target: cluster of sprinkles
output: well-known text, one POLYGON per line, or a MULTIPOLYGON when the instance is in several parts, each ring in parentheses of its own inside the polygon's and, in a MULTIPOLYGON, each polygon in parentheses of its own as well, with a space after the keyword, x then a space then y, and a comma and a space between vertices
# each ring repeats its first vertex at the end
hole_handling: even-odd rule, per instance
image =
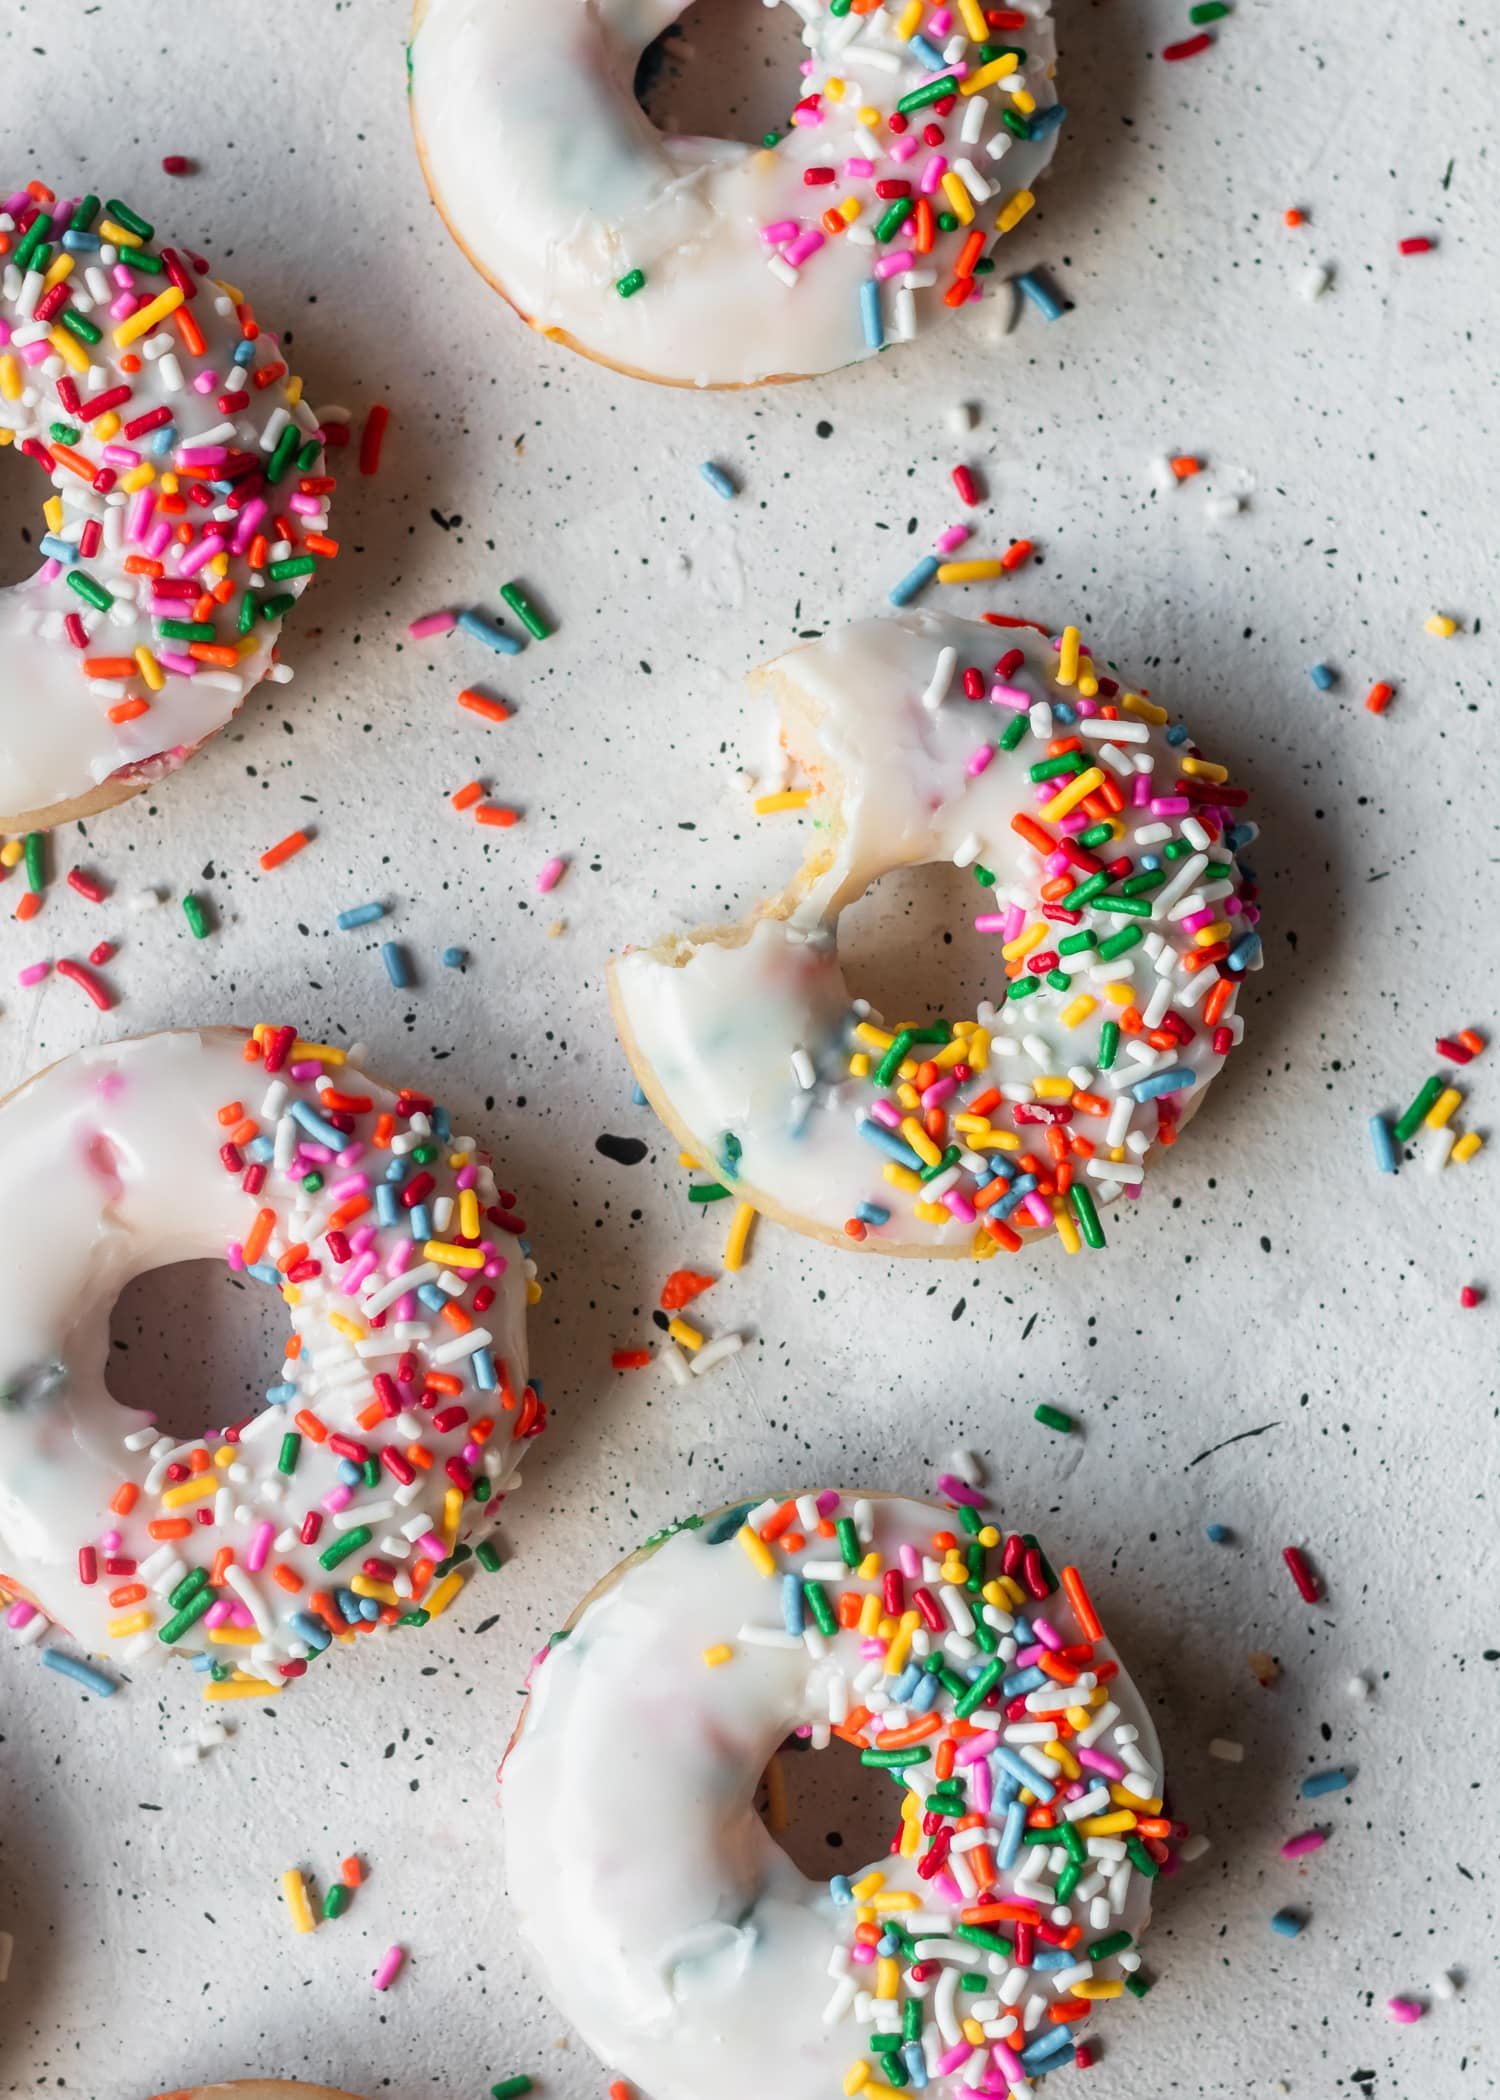
POLYGON ((281 621, 319 567, 339 553, 327 530, 332 478, 325 470, 324 449, 343 410, 312 414, 273 337, 263 333, 243 293, 211 280, 203 257, 155 243, 154 227, 125 203, 92 195, 66 202, 35 181, 0 205, 0 443, 14 442, 52 481, 35 588, 62 581, 75 600, 73 611, 49 611, 43 594, 35 618, 76 663, 101 714, 116 728, 148 718, 174 680, 237 701, 257 676, 288 677, 282 666, 246 663, 268 654, 281 621))
POLYGON ((528 1304, 538 1296, 522 1219, 472 1138, 453 1134, 446 1109, 407 1089, 388 1108, 344 1083, 345 1051, 300 1040, 291 1027, 259 1025, 245 1041, 246 1081, 260 1097, 223 1103, 219 1159, 247 1195, 247 1231, 225 1249, 230 1270, 280 1293, 294 1330, 263 1409, 219 1431, 181 1442, 147 1427, 124 1437, 120 1484, 96 1527, 80 1520, 79 1582, 109 1585, 109 1636, 124 1663, 167 1648, 191 1652, 210 1701, 265 1697, 305 1671, 312 1656, 382 1626, 421 1626, 450 1607, 466 1579, 468 1561, 491 1573, 502 1565, 491 1535, 499 1501, 547 1416, 535 1386, 518 1386, 485 1318, 508 1266, 523 1263, 528 1304))
MULTIPOLYGON (((993 271, 992 243, 1020 223, 1036 201, 1028 188, 1005 187, 1002 162, 1018 143, 1045 139, 1064 121, 1065 109, 1053 99, 1047 66, 1018 39, 1038 28, 1033 7, 984 7, 974 0, 935 5, 913 0, 893 11, 857 0, 808 0, 795 9, 804 20, 804 40, 816 54, 803 62, 804 88, 785 129, 815 135, 838 114, 853 121, 855 149, 803 167, 808 209, 760 226, 768 271, 790 292, 831 242, 843 241, 869 251, 869 271, 858 287, 860 329, 871 350, 915 335, 918 294, 940 287, 944 304, 955 309, 981 297, 983 279, 993 271)), ((646 286, 646 273, 633 268, 617 281, 619 295, 632 298, 646 286)), ((773 149, 781 135, 772 131, 763 143, 773 149)))
POLYGON ((1006 1534, 983 1516, 984 1493, 952 1473, 936 1483, 954 1523, 902 1539, 893 1555, 875 1552, 872 1505, 831 1493, 765 1502, 715 1524, 716 1534, 735 1538, 777 1600, 767 1619, 730 1629, 702 1656, 705 1668, 731 1667, 742 1646, 805 1644, 814 1663, 813 1698, 827 1712, 803 1731, 818 1748, 836 1737, 892 1779, 900 1795, 889 1868, 829 1883, 841 1929, 831 1957, 825 2024, 859 2028, 842 2091, 879 2100, 947 2078, 980 2093, 1026 2100, 1037 2074, 1094 2057, 1076 2030, 1099 2003, 1148 1991, 1133 1933, 1124 1923, 1188 1832, 1165 1812, 1162 1779, 1110 1690, 1119 1670, 1079 1570, 1053 1572, 1033 1535, 1006 1534))
MULTIPOLYGON (((903 1205, 924 1222, 974 1224, 976 1254, 1019 1250, 1023 1232, 1055 1232, 1069 1252, 1105 1245, 1097 1202, 1140 1193, 1151 1148, 1174 1142, 1187 1095, 1214 1073, 1242 1034, 1235 1001, 1245 973, 1260 966, 1258 887, 1239 855, 1257 834, 1238 814, 1247 796, 1160 708, 1096 668, 1075 626, 1051 641, 1054 692, 1040 693, 1018 646, 991 664, 960 664, 952 646, 937 654, 923 704, 973 712, 972 776, 1004 754, 1025 753, 1035 812, 1017 810, 1010 826, 1034 857, 1034 879, 1004 888, 982 860, 983 840, 971 835, 954 855, 984 894, 972 926, 1000 944, 995 988, 970 1020, 879 1024, 858 1001, 846 1015, 842 1099, 853 1104, 858 1132, 881 1158, 881 1187, 857 1194, 843 1229, 855 1243, 900 1227, 903 1205), (1157 731, 1167 746, 1172 777, 1158 778, 1157 731)), ((824 1083, 807 1052, 792 1074, 809 1102, 824 1083)), ((730 1132, 719 1165, 731 1185, 739 1152, 730 1132)))
POLYGON ((1486 1037, 1476 1028, 1466 1027, 1451 1035, 1440 1036, 1434 1046, 1436 1056, 1449 1069, 1430 1073, 1402 1112, 1393 1118, 1384 1111, 1371 1115, 1367 1123, 1377 1171, 1396 1174, 1406 1146, 1419 1145, 1424 1167, 1434 1175, 1450 1164, 1464 1165, 1481 1151, 1484 1140, 1479 1130, 1458 1131, 1453 1122, 1464 1102, 1464 1090, 1455 1083, 1451 1068, 1467 1066, 1486 1049, 1486 1037))

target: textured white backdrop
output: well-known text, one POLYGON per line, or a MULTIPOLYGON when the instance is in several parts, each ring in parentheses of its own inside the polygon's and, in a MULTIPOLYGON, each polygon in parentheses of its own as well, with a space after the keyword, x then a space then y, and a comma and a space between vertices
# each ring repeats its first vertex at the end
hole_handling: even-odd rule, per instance
MULTIPOLYGON (((1077 310, 999 339, 981 317, 826 383, 704 399, 638 388, 532 340, 460 260, 427 203, 405 128, 400 0, 206 7, 201 0, 0 0, 7 178, 120 194, 243 281, 268 323, 288 327, 313 400, 391 406, 386 467, 335 507, 345 556, 290 622, 294 684, 256 697, 234 729, 178 779, 56 846, 126 891, 156 883, 172 901, 143 918, 56 891, 31 929, 0 917, 0 1084, 125 1029, 274 1015, 367 1041, 378 1069, 441 1089, 495 1141, 531 1221, 547 1290, 533 1336, 555 1423, 506 1522, 507 1570, 478 1580, 440 1626, 320 1668, 271 1709, 231 1708, 236 1740, 186 1773, 169 1760, 200 1710, 186 1671, 134 1682, 103 1706, 5 1646, 0 1661, 0 1924, 18 1943, 0 2003, 0 2093, 126 2100, 191 2077, 297 2072, 396 2100, 472 2100, 519 2067, 564 2100, 598 2100, 606 2074, 542 2002, 506 1916, 492 1779, 528 1654, 609 1562, 667 1516, 750 1490, 828 1481, 918 1489, 955 1442, 989 1451, 1003 1506, 1077 1557, 1157 1704, 1176 1800, 1214 1847, 1164 1891, 1148 1955, 1157 1990, 1105 2020, 1092 2100, 1278 2092, 1458 2100, 1496 2091, 1496 1304, 1460 1313, 1461 1283, 1497 1283, 1493 1154, 1442 1179, 1372 1174, 1363 1119, 1415 1091, 1439 1029, 1494 1021, 1497 738, 1491 633, 1438 643, 1421 630, 1434 607, 1487 626, 1495 569, 1496 16, 1479 5, 1242 0, 1208 56, 1174 68, 1154 54, 1186 25, 1177 0, 1061 0, 1069 126, 1044 202, 1007 254, 1049 267, 1077 310), (1107 1254, 895 1269, 762 1232, 750 1267, 700 1308, 754 1337, 741 1359, 688 1392, 608 1370, 610 1347, 642 1342, 666 1270, 715 1262, 724 1215, 689 1210, 673 1149, 631 1100, 601 990, 609 953, 672 922, 737 912, 797 857, 796 819, 755 824, 737 776, 764 745, 739 689, 745 666, 882 597, 953 509, 946 472, 961 453, 985 471, 990 541, 1032 536, 1044 560, 985 603, 1083 623, 1253 786, 1268 962, 1246 1001, 1247 1044, 1107 1254), (497 663, 463 641, 409 646, 405 622, 433 605, 483 601, 522 576, 560 626, 492 681, 516 716, 492 731, 452 705, 497 663), (372 1872, 349 1917, 305 1940, 289 1932, 275 1881, 291 1863, 326 1874, 354 1848, 372 1872), (18 991, 15 967, 116 935, 119 1011, 99 1018, 65 982, 18 991), (1358 1768, 1352 1794, 1317 1805, 1333 1839, 1301 1872, 1279 1860, 1302 1775, 1337 1760, 1358 1768), (379 895, 418 965, 411 993, 389 989, 371 935, 335 932, 335 910, 379 895), (1199 485, 1155 492, 1151 456, 1195 450, 1246 510, 1213 526, 1199 485), (473 772, 527 811, 518 830, 480 833, 445 798, 473 772), (1389 2025, 1382 2002, 1456 1963, 1468 1985, 1411 2031, 1389 2025), (1304 1608, 1280 1561, 1289 1540, 1311 1548, 1329 1593, 1304 1608), (258 852, 309 821, 315 846, 270 877, 258 852), (647 1162, 621 1168, 594 1150, 601 1132, 647 1139, 647 1162), (1031 1421, 1042 1398, 1076 1411, 1083 1434, 1059 1441, 1031 1421), (177 902, 188 887, 210 900, 213 938, 192 942, 177 902), (393 1939, 412 1962, 384 1999, 367 1978, 393 1939), (572 856, 564 887, 539 901, 531 877, 553 851, 572 856), (744 483, 725 505, 696 476, 712 456, 744 483), (944 427, 956 400, 982 409, 962 449, 944 427), (1361 704, 1377 676, 1400 688, 1382 721, 1361 704), (1310 1915, 1294 1943, 1268 1929, 1285 1903, 1310 1915), (1297 286, 1313 261, 1335 270, 1316 305, 1297 286), (1280 1658, 1274 1691, 1253 1681, 1250 1649, 1280 1658), (1248 1745, 1239 1768, 1208 1759, 1216 1734, 1248 1745), (171 150, 201 160, 191 181, 157 172, 171 150), (1438 236, 1433 255, 1398 257, 1408 232, 1438 236), (1327 697, 1306 676, 1325 657, 1341 675, 1327 697)), ((135 1293, 118 1329, 122 1386, 165 1373, 181 1418, 223 1419, 273 1346, 228 1300, 172 1280, 135 1293)), ((866 989, 895 1003, 953 999, 974 954, 941 930, 970 900, 957 880, 898 884, 851 927, 866 989)), ((0 574, 21 575, 35 482, 12 468, 0 496, 0 574)), ((1500 1110, 1500 1056, 1471 1069, 1476 1123, 1500 1110)), ((692 110, 722 116, 725 69, 702 68, 692 110)))

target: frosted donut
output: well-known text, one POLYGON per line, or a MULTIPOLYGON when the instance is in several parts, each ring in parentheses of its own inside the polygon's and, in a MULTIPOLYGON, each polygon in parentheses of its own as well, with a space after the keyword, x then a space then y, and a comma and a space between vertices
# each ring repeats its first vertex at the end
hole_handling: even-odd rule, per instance
POLYGON ((190 250, 156 246, 153 226, 117 200, 60 201, 37 183, 0 205, 0 440, 33 461, 50 482, 37 574, 0 594, 0 652, 6 672, 0 727, 0 830, 35 829, 98 813, 163 778, 226 724, 261 679, 284 676, 273 655, 284 616, 337 544, 327 537, 329 491, 320 431, 272 337, 261 333, 243 294, 213 280, 190 250))
POLYGON ((316 2087, 294 2082, 249 2080, 180 2090, 155 2096, 155 2100, 358 2100, 356 2096, 320 2086, 316 2087))
POLYGON ((9 1616, 23 1633, 35 1605, 92 1650, 134 1666, 177 1652, 193 1655, 210 1700, 265 1695, 306 1670, 308 1659, 358 1631, 425 1623, 450 1605, 471 1568, 499 1565, 488 1535, 544 1410, 526 1379, 526 1306, 535 1289, 523 1223, 473 1138, 454 1133, 444 1109, 411 1090, 393 1094, 353 1069, 340 1049, 299 1041, 290 1027, 170 1032, 79 1052, 37 1076, 0 1105, 0 1200, 27 1229, 13 1234, 0 1286, 0 1558, 21 1596, 9 1616), (293 1335, 259 1409, 224 1429, 177 1440, 113 1399, 104 1380, 110 1310, 127 1282, 154 1267, 212 1255, 283 1299, 293 1335))
POLYGON ((1239 1036, 1237 984, 1260 957, 1252 879, 1235 856, 1255 832, 1236 815, 1245 798, 1158 708, 1094 668, 1071 627, 1058 640, 914 612, 855 624, 785 656, 753 675, 751 688, 779 706, 785 747, 822 787, 811 806, 821 823, 811 855, 786 891, 736 927, 668 937, 611 965, 611 1000, 622 1044, 652 1106, 685 1148, 746 1203, 811 1236, 892 1254, 974 1256, 1053 1230, 1069 1250, 1104 1245, 1097 1204, 1141 1189, 1157 1146, 1175 1139, 1239 1036), (888 871, 943 861, 973 872, 977 930, 995 938, 994 986, 971 1020, 898 1019, 887 1025, 849 990, 837 949, 840 914, 888 871))
POLYGON ((502 0, 417 0, 409 58, 410 100, 419 154, 434 201, 469 259, 536 330, 632 376, 678 385, 739 386, 822 373, 861 359, 981 294, 993 239, 1026 216, 1064 114, 1051 86, 1056 44, 1047 0, 1001 10, 991 31, 976 0, 935 7, 790 0, 806 50, 799 81, 788 81, 788 123, 761 146, 658 133, 632 92, 637 65, 648 45, 682 14, 686 0, 554 0, 530 9, 502 0))
POLYGON ((1146 1987, 1134 1972, 1155 1878, 1182 1830, 1163 1815, 1161 1750, 1143 1700, 1115 1657, 1076 1569, 1056 1582, 1037 1543, 982 1522, 975 1491, 944 1479, 962 1507, 830 1493, 733 1509, 653 1540, 596 1590, 541 1659, 500 1778, 510 1900, 551 1997, 599 2057, 656 2100, 837 2100, 841 2091, 890 2100, 894 2086, 1026 2096, 1031 2075, 1071 2060, 1079 2022, 1097 2001, 1146 1987), (775 1842, 753 1808, 762 1773, 789 1738, 824 1749, 834 1736, 896 1782, 890 1855, 824 1884, 807 1880, 775 1842))

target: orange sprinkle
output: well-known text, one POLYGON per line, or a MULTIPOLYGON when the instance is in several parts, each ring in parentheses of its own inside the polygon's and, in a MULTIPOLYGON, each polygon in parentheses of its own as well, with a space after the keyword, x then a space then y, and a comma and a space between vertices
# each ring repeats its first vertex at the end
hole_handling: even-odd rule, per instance
POLYGON ((488 720, 501 724, 509 719, 512 711, 505 703, 490 698, 470 688, 464 688, 457 696, 459 706, 488 720))
POLYGON ((121 1610, 129 1605, 143 1600, 148 1594, 146 1587, 138 1583, 127 1583, 116 1588, 109 1593, 108 1601, 112 1609, 121 1610))
POLYGON ((235 1100, 220 1107, 216 1114, 216 1119, 221 1126, 227 1127, 237 1122, 243 1117, 244 1110, 242 1101, 235 1100))
POLYGON ((1299 208, 1293 207, 1286 210, 1283 216, 1283 224, 1290 229, 1300 228, 1306 221, 1306 214, 1299 208))
POLYGON ((224 1587, 227 1569, 234 1561, 233 1549, 227 1546, 222 1546, 215 1552, 210 1573, 210 1585, 216 1587, 224 1587))
POLYGON ((482 799, 484 792, 482 783, 477 780, 471 780, 450 796, 452 806, 457 810, 466 810, 482 799))
POLYGON ((107 710, 107 718, 113 723, 118 724, 139 718, 149 711, 149 703, 143 698, 135 697, 126 701, 118 703, 107 710))
POLYGON ((1000 557, 1001 568, 1009 574, 1024 565, 1034 553, 1034 544, 1026 538, 1012 543, 1000 557))
POLYGON ((1104 1636, 1104 1630, 1077 1567, 1069 1566, 1061 1569, 1060 1580, 1081 1627, 1089 1640, 1101 1640, 1104 1636))
POLYGON ((1375 714, 1384 714, 1394 696, 1394 688, 1389 682, 1377 681, 1372 687, 1366 697, 1365 704, 1367 710, 1375 714))
POLYGON ((309 834, 299 829, 288 835, 260 856, 260 865, 263 871, 271 871, 301 852, 310 842, 309 834))
POLYGON ((355 1888, 362 1885, 364 1877, 363 1862, 356 1856, 351 1855, 341 1862, 340 1875, 345 1886, 355 1888))
POLYGON ((138 667, 133 657, 93 657, 84 659, 82 667, 85 677, 92 679, 112 679, 127 678, 135 675, 138 667))
POLYGON ((1179 455, 1171 458, 1170 463, 1173 474, 1179 481, 1191 478, 1203 470, 1203 461, 1192 455, 1179 455))
POLYGON ((519 821, 519 812, 510 807, 485 803, 481 803, 474 811, 475 821, 482 825, 504 828, 510 828, 519 821))
POLYGON ((124 1482, 117 1490, 110 1503, 110 1507, 113 1513, 124 1516, 130 1514, 138 1503, 140 1492, 138 1485, 132 1482, 124 1482))
POLYGON ((303 1585, 301 1579, 290 1566, 282 1562, 272 1569, 272 1579, 287 1592, 294 1594, 299 1593, 303 1585))
POLYGON ((301 1433, 315 1443, 320 1445, 326 1442, 329 1432, 319 1418, 309 1410, 303 1409, 298 1412, 294 1418, 297 1427, 301 1433))

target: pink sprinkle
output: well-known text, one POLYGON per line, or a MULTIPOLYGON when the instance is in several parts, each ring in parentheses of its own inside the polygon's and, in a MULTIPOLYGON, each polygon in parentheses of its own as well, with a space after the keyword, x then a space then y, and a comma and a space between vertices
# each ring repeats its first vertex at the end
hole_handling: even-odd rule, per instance
POLYGON ((1386 2004, 1386 2010, 1390 2018, 1399 2024, 1410 2025, 1421 2019, 1425 2009, 1419 2001, 1403 1996, 1396 1996, 1389 1999, 1386 2004))
POLYGON ((20 985, 28 987, 41 981, 49 973, 51 966, 50 962, 43 961, 25 967, 18 972, 17 981, 20 985))
POLYGON ((566 869, 567 863, 564 857, 558 856, 550 859, 539 872, 535 879, 535 889, 544 895, 556 887, 566 869))
POLYGON ((912 250, 902 249, 878 259, 874 265, 874 276, 878 279, 883 280, 914 267, 916 258, 912 250))
POLYGON ((1002 933, 1006 923, 1006 915, 998 913, 977 914, 973 921, 974 931, 981 933, 1002 933))
POLYGON ((1280 1848, 1281 1856, 1288 1859, 1298 1859, 1321 1849, 1327 1841, 1327 1832, 1315 1829, 1300 1834, 1285 1841, 1280 1848))
POLYGON ((793 219, 783 219, 764 226, 761 230, 761 240, 770 246, 780 246, 794 238, 798 234, 800 221, 793 219))
POLYGON ((24 1599, 17 1599, 12 1604, 7 1614, 7 1625, 17 1632, 30 1623, 37 1615, 37 1608, 24 1599))
POLYGON ((952 553, 972 536, 972 529, 964 524, 956 524, 945 529, 934 541, 935 550, 942 553, 952 553))
POLYGON ((372 1987, 379 1992, 385 1991, 399 1974, 406 1958, 405 1950, 399 1945, 392 1945, 382 1958, 372 1978, 372 1987))
POLYGON ((991 703, 1006 706, 1017 712, 1029 712, 1033 702, 1033 696, 1023 689, 998 681, 991 685, 988 697, 991 703))
POLYGON ((818 228, 807 228, 785 250, 785 261, 797 268, 825 245, 825 237, 818 228))
POLYGON ((450 632, 456 625, 456 614, 448 610, 440 610, 417 618, 409 623, 408 634, 413 639, 421 639, 450 632))
POLYGON ((246 1566, 250 1572, 258 1572, 264 1567, 274 1536, 274 1526, 267 1520, 255 1526, 246 1553, 246 1566))

